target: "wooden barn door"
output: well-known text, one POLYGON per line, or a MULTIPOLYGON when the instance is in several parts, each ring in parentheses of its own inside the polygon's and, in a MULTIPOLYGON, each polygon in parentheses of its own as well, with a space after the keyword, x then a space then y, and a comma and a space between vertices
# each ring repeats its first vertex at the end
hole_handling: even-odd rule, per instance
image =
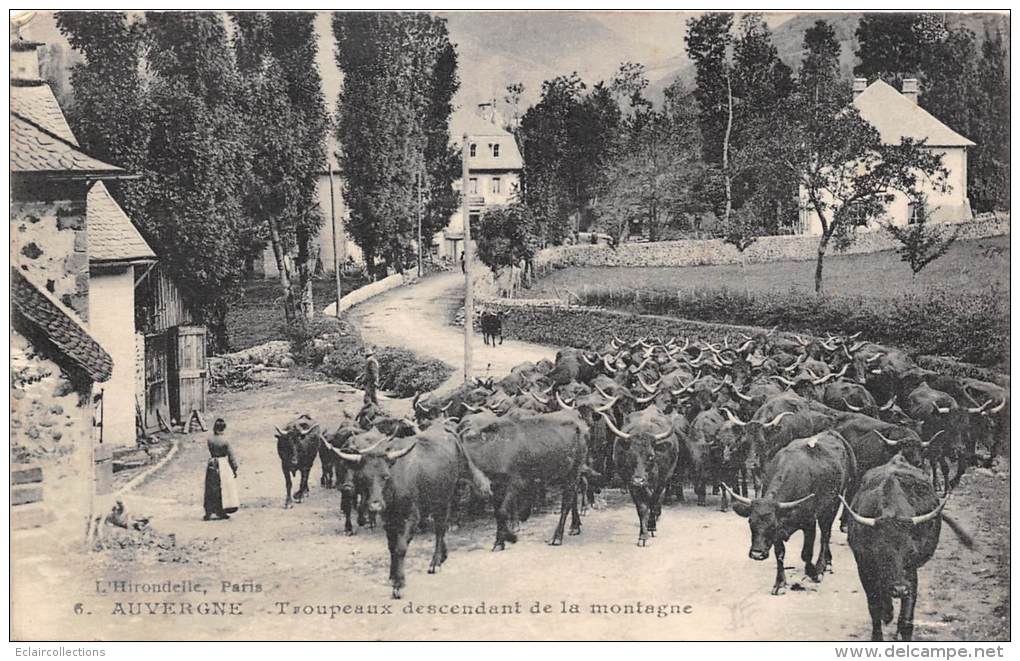
POLYGON ((171 329, 170 366, 170 387, 169 394, 171 415, 174 421, 186 424, 194 410, 204 413, 206 409, 207 381, 206 348, 206 329, 202 326, 179 326, 171 329))
POLYGON ((146 432, 158 431, 160 427, 157 413, 161 413, 164 419, 168 421, 168 339, 166 333, 145 335, 144 353, 145 367, 144 381, 145 385, 144 422, 146 432))

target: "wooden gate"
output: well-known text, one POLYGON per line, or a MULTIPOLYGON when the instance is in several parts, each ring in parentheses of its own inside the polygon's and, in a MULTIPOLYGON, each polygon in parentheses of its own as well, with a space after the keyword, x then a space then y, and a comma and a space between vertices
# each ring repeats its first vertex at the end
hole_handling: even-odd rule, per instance
POLYGON ((186 424, 194 410, 204 413, 206 409, 207 381, 206 346, 206 329, 202 326, 178 326, 170 330, 169 399, 171 416, 174 421, 186 424))
POLYGON ((161 413, 164 420, 168 420, 168 351, 167 332, 145 335, 144 358, 145 362, 145 387, 144 420, 145 429, 147 433, 158 431, 160 427, 157 413, 161 413))

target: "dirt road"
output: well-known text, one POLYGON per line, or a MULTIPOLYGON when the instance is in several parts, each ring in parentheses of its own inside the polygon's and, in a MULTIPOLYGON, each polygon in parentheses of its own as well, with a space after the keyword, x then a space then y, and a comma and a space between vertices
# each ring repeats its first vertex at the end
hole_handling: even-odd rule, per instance
MULTIPOLYGON (((411 286, 398 288, 385 293, 351 310, 352 321, 360 327, 366 340, 372 343, 412 349, 423 355, 442 360, 456 369, 450 381, 440 391, 462 382, 463 366, 463 330, 447 324, 449 310, 463 303, 463 274, 457 272, 432 275, 411 286)), ((505 375, 514 366, 525 361, 537 362, 543 358, 553 359, 557 349, 524 342, 509 340, 495 347, 485 345, 480 334, 475 333, 472 345, 474 375, 480 377, 505 375)))
MULTIPOLYGON (((708 509, 689 504, 666 506, 658 535, 647 548, 637 548, 637 518, 626 494, 610 491, 608 507, 587 514, 580 537, 567 537, 563 547, 548 547, 556 515, 545 509, 522 525, 519 542, 500 553, 491 553, 495 525, 488 516, 470 520, 447 536, 451 556, 439 575, 426 575, 432 548, 431 533, 420 533, 409 546, 405 599, 390 600, 387 545, 382 530, 363 529, 354 537, 343 536, 339 492, 318 487, 319 467, 314 467, 310 498, 290 510, 283 510, 284 486, 271 429, 304 412, 332 427, 343 409, 355 411, 360 394, 340 394, 336 385, 287 381, 264 389, 213 396, 209 415, 225 417, 240 463, 239 481, 242 509, 228 521, 202 522, 201 490, 207 453, 202 435, 180 436, 177 457, 127 498, 132 510, 149 516, 156 540, 115 533, 107 551, 87 557, 67 552, 67 540, 27 540, 37 552, 30 557, 16 551, 12 577, 12 636, 31 639, 135 639, 504 640, 583 639, 750 640, 866 640, 870 630, 866 604, 844 533, 833 532, 834 572, 817 585, 802 575, 799 532, 787 544, 788 593, 771 597, 775 561, 753 562, 747 555, 750 538, 746 520, 716 510, 718 500, 710 496, 708 509), (136 586, 136 592, 114 592, 117 580, 136 586), (154 592, 164 586, 198 591, 154 592)), ((973 531, 979 548, 968 552, 946 529, 935 557, 921 572, 915 636, 919 640, 968 640, 1009 636, 1008 462, 995 471, 970 471, 948 507, 973 531)), ((382 297, 358 313, 379 343, 396 344, 456 362, 459 333, 443 325, 454 278, 442 277, 382 297)), ((498 369, 553 353, 552 349, 512 342, 482 355, 498 369)), ((407 401, 392 401, 387 405, 406 410, 407 401)))

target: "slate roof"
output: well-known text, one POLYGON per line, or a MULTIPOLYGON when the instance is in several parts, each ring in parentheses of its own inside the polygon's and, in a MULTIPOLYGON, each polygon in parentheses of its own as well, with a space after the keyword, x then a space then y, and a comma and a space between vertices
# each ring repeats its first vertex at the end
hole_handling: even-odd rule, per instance
POLYGON ((899 144, 904 137, 927 141, 928 146, 951 147, 968 147, 976 145, 972 141, 957 133, 884 81, 878 80, 869 86, 854 99, 853 104, 859 111, 862 117, 874 126, 879 131, 883 144, 899 144))
POLYGON ((11 299, 14 310, 32 324, 47 338, 72 362, 82 369, 96 382, 105 382, 111 377, 113 363, 112 358, 89 333, 75 313, 67 308, 44 289, 32 282, 19 269, 11 268, 11 299))
POLYGON ((38 85, 16 86, 10 87, 10 111, 32 122, 76 147, 79 146, 49 85, 45 84, 38 85))
POLYGON ((109 193, 103 182, 101 181, 93 185, 88 194, 87 205, 88 252, 90 262, 155 259, 156 255, 135 227, 130 219, 109 193))
POLYGON ((122 169, 89 156, 72 143, 27 118, 12 112, 10 116, 10 169, 13 174, 67 174, 104 173, 108 174, 127 173, 122 169))
POLYGON ((463 142, 463 136, 466 132, 477 146, 475 157, 469 157, 468 167, 472 170, 518 170, 523 168, 523 161, 515 139, 510 132, 469 110, 460 110, 452 115, 450 121, 450 132, 451 140, 456 146, 463 142), (493 157, 488 144, 500 144, 500 157, 493 157))

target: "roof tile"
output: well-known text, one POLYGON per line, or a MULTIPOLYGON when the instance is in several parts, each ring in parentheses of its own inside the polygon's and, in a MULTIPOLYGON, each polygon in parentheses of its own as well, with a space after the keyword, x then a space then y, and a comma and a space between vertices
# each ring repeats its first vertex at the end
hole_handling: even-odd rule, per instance
POLYGON ((10 99, 11 103, 10 110, 15 113, 31 121, 75 146, 79 146, 49 85, 43 84, 26 86, 12 86, 10 99))
POLYGON ((137 259, 152 259, 157 256, 135 227, 130 219, 109 193, 103 182, 94 184, 87 195, 87 218, 89 258, 91 262, 137 259))
POLYGON ((112 358, 89 333, 74 313, 65 307, 47 292, 28 279, 19 269, 11 268, 11 298, 14 310, 32 324, 66 356, 89 375, 96 382, 105 382, 111 377, 113 363, 112 358))
POLYGON ((30 120, 13 113, 10 116, 10 167, 12 173, 83 172, 124 172, 121 168, 105 163, 82 152, 75 145, 48 133, 30 120))

